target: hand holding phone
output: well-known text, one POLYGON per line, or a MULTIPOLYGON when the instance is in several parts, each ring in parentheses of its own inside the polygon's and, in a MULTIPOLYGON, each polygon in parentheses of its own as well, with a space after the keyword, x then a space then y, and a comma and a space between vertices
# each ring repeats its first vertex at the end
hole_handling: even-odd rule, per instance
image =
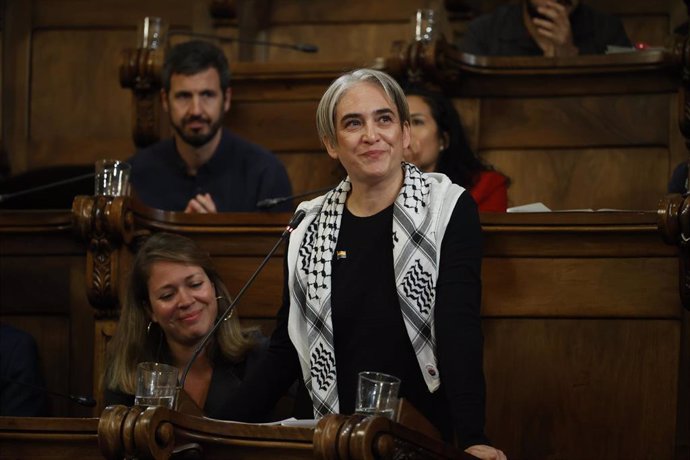
POLYGON ((569 16, 576 5, 572 0, 526 0, 526 10, 533 27, 531 31, 533 37, 547 57, 562 56, 572 56, 577 55, 578 51, 573 42, 571 26, 569 16))

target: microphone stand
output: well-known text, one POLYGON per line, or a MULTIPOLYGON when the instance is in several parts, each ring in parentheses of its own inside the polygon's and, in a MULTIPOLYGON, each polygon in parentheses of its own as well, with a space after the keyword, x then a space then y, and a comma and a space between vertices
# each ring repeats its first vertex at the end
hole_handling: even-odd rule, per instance
POLYGON ((198 355, 204 350, 210 339, 225 320, 230 317, 237 303, 243 296, 248 287, 250 286, 279 246, 299 224, 306 214, 304 210, 298 210, 293 216, 280 237, 250 278, 241 289, 235 298, 219 318, 209 332, 204 336, 190 359, 187 363, 180 377, 177 390, 178 396, 177 405, 179 409, 179 396, 183 391, 187 375, 198 355))
POLYGON ((294 199, 325 192, 330 191, 334 186, 330 186, 315 190, 313 190, 294 195, 282 197, 270 198, 264 199, 257 202, 256 206, 261 209, 267 209, 287 201, 294 199))
POLYGON ((48 189, 75 182, 88 178, 96 176, 94 172, 81 175, 39 186, 34 187, 27 189, 15 192, 4 194, 0 194, 0 203, 1 203, 9 199, 28 194, 48 189))
POLYGON ((235 42, 245 44, 275 47, 285 48, 307 53, 314 53, 318 52, 318 48, 316 45, 299 43, 293 44, 288 43, 272 42, 261 40, 254 40, 231 37, 224 37, 211 34, 206 34, 173 29, 168 31, 168 37, 176 36, 182 36, 195 37, 213 40, 217 40, 221 42, 235 42))
POLYGON ((69 399, 74 402, 83 406, 90 407, 96 407, 96 401, 91 397, 87 396, 83 396, 68 394, 61 393, 50 390, 44 387, 25 382, 14 380, 4 377, 0 377, 0 380, 10 384, 18 385, 28 387, 38 391, 44 393, 69 399))

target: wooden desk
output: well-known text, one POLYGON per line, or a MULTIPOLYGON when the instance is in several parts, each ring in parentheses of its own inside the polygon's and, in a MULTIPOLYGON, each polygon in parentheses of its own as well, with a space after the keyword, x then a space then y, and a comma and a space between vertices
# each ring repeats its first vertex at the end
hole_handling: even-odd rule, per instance
MULTIPOLYGON (((485 370, 487 382, 487 431, 492 440, 513 458, 635 458, 639 456, 671 459, 688 446, 688 354, 688 318, 678 299, 677 249, 664 243, 658 232, 656 212, 591 212, 587 213, 483 214, 481 218, 485 239, 482 316, 485 338, 485 370)), ((116 258, 121 272, 131 256, 131 245, 116 242, 135 241, 134 235, 164 230, 186 234, 208 249, 233 292, 237 292, 281 232, 290 215, 248 214, 207 216, 167 213, 134 206, 121 199, 108 203, 85 197, 75 204, 76 223, 88 240, 92 228, 128 228, 125 235, 111 235, 113 252, 90 255, 92 260, 116 258), (91 222, 83 216, 120 216, 120 222, 91 222), (93 206, 102 208, 99 212, 80 212, 93 206)), ((282 260, 279 254, 271 260, 238 309, 243 320, 263 324, 269 331, 282 293, 282 260)), ((109 272, 107 278, 117 284, 120 278, 109 272)), ((105 295, 102 305, 117 304, 105 295)))
MULTIPOLYGON (((601 213, 485 214, 481 216, 485 239, 482 312, 485 341, 485 371, 487 382, 487 433, 512 458, 687 458, 690 385, 687 378, 690 367, 687 312, 682 309, 678 295, 677 248, 665 244, 657 230, 656 213, 601 213)), ((235 294, 279 236, 290 215, 263 214, 199 216, 168 213, 135 207, 129 203, 93 202, 87 197, 82 210, 90 207, 91 212, 75 213, 73 224, 68 213, 21 213, 0 221, 0 280, 3 318, 26 315, 20 310, 8 310, 7 295, 58 303, 67 302, 33 288, 51 276, 66 277, 54 287, 85 302, 87 289, 94 309, 65 311, 64 324, 91 324, 94 329, 64 335, 79 347, 52 350, 47 342, 40 351, 60 359, 45 361, 67 367, 51 370, 53 378, 80 374, 95 352, 97 369, 102 366, 103 348, 116 323, 117 293, 138 235, 163 230, 186 234, 210 251, 230 289, 235 294), (15 295, 3 288, 8 283, 24 287, 15 295), (85 238, 83 244, 73 239, 72 228, 85 238), (117 272, 103 271, 115 258, 117 272)), ((274 257, 238 307, 242 320, 263 325, 269 332, 282 293, 282 257, 274 257)), ((88 393, 95 379, 89 375, 69 386, 72 393, 88 393)), ((25 314, 39 321, 40 314, 25 314)))
POLYGON ((42 418, 0 417, 0 459, 14 460, 65 459, 102 460, 103 456, 98 446, 98 436, 97 431, 99 419, 95 418, 42 418))
POLYGON ((106 459, 117 460, 126 457, 165 459, 170 458, 173 451, 186 451, 190 457, 209 460, 233 458, 252 459, 276 459, 295 460, 302 459, 343 460, 351 459, 370 460, 378 458, 456 459, 469 457, 462 452, 440 441, 427 437, 412 429, 381 417, 373 417, 330 415, 321 419, 315 427, 304 427, 246 424, 196 417, 158 407, 143 408, 139 407, 110 406, 103 412, 98 429, 99 444, 106 459))

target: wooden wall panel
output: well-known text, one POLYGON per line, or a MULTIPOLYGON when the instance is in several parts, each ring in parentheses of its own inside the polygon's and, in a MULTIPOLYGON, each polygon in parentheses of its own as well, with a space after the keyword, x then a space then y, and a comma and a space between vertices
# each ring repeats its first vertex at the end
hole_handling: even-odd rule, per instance
POLYGON ((33 36, 31 103, 30 136, 35 141, 58 138, 112 138, 130 138, 131 110, 131 92, 120 87, 119 80, 120 55, 124 43, 133 42, 136 35, 132 32, 101 30, 37 31, 33 36))
POLYGON ((643 43, 647 45, 660 47, 666 45, 671 31, 670 20, 667 15, 662 16, 647 15, 643 16, 627 16, 622 19, 628 36, 633 43, 643 43))
POLYGON ((302 101, 298 99, 290 101, 269 101, 253 103, 237 103, 231 108, 230 113, 226 118, 226 125, 231 129, 242 136, 275 152, 321 150, 321 145, 316 130, 315 116, 318 100, 312 100, 302 101))
MULTIPOLYGON (((40 28, 79 29, 86 25, 99 28, 115 26, 135 31, 139 21, 148 16, 160 16, 172 27, 195 25, 200 28, 203 24, 211 24, 208 10, 209 2, 205 0, 102 0, 96 2, 89 0, 33 0, 34 8, 33 21, 35 26, 40 28)), ((130 41, 124 46, 135 46, 134 41, 130 41)))
MULTIPOLYGON (((56 391, 81 395, 90 395, 92 390, 94 313, 86 297, 85 282, 85 247, 76 241, 69 228, 69 218, 65 219, 58 212, 44 212, 40 219, 24 221, 23 225, 17 225, 17 218, 22 219, 23 213, 3 213, 0 234, 0 314, 3 320, 27 330, 37 339, 43 361, 47 387, 56 391)), ((92 416, 91 410, 66 401, 59 403, 55 400, 54 415, 92 416)))
MULTIPOLYGON (((293 194, 297 194, 336 185, 345 177, 345 173, 339 163, 329 157, 325 151, 313 152, 302 154, 278 154, 278 156, 285 165, 289 176, 293 185, 293 194)), ((302 198, 296 199, 295 204, 314 197, 314 195, 302 198)))
POLYGON ((270 24, 299 23, 332 23, 389 22, 399 22, 410 21, 417 8, 427 7, 442 8, 443 0, 397 0, 393 2, 384 1, 352 0, 344 3, 337 0, 282 0, 277 2, 273 2, 270 19, 270 24))
POLYGON ((677 316, 678 300, 676 289, 677 262, 671 258, 567 258, 558 258, 486 258, 483 263, 483 317, 514 316, 611 317, 642 316, 656 318, 677 316), (652 292, 646 286, 629 275, 633 271, 642 278, 656 276, 667 284, 661 290, 652 292))
POLYGON ((671 97, 667 94, 634 95, 587 97, 514 98, 491 98, 482 100, 480 123, 480 149, 560 146, 577 147, 616 145, 668 145, 669 107, 671 97))
POLYGON ((495 444, 503 449, 509 458, 556 458, 566 460, 617 458, 640 459, 645 458, 674 459, 676 408, 673 403, 677 394, 679 323, 670 321, 603 320, 558 320, 533 318, 529 320, 519 319, 484 320, 485 349, 485 371, 487 383, 487 413, 491 415, 487 421, 487 433, 495 444), (505 420, 520 420, 514 424, 506 424, 505 420))
POLYGON ((609 149, 593 149, 489 150, 481 152, 482 157, 490 164, 510 178, 511 184, 508 190, 509 206, 516 206, 541 201, 552 210, 561 210, 586 208, 597 209, 656 209, 658 199, 666 192, 667 172, 670 167, 668 150, 660 148, 613 148, 609 149))
POLYGON ((300 25, 279 27, 272 27, 270 34, 270 40, 277 42, 296 43, 309 43, 319 46, 319 53, 307 54, 282 50, 278 48, 268 48, 268 60, 272 62, 299 61, 331 61, 335 55, 344 60, 353 60, 360 62, 362 66, 373 66, 375 57, 385 57, 391 54, 392 46, 395 42, 403 43, 411 41, 412 31, 410 23, 398 23, 350 24, 300 25))

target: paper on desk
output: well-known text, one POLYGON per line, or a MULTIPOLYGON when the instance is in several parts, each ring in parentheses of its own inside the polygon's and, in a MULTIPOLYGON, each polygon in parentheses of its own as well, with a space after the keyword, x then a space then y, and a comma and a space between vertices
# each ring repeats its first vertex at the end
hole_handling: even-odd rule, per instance
POLYGON ((526 212, 524 213, 533 212, 550 212, 551 210, 541 202, 532 203, 518 206, 511 207, 507 209, 507 212, 511 213, 515 213, 526 212))

